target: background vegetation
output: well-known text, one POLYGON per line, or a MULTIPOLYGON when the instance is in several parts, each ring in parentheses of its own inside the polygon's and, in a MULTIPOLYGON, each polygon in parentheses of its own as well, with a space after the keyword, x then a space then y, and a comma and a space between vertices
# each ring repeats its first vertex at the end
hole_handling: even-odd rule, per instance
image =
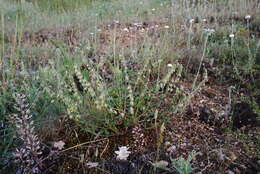
POLYGON ((256 173, 260 171, 259 105, 260 101, 260 43, 259 39, 260 33, 259 1, 251 0, 187 0, 183 1, 159 0, 107 0, 32 0, 10 1, 0 0, 0 57, 0 151, 0 173, 124 173, 211 173, 217 171, 221 173, 256 173), (116 157, 115 151, 121 146, 128 146, 131 153, 126 161, 116 157))

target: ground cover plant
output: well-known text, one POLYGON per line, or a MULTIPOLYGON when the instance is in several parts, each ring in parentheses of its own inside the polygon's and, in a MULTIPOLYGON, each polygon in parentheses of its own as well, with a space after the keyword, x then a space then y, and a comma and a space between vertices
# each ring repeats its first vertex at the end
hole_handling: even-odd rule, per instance
POLYGON ((259 46, 260 2, 256 0, 166 0, 108 0, 78 1, 66 0, 7 1, 0 0, 0 107, 0 173, 57 173, 61 174, 78 173, 111 173, 115 174, 142 173, 206 174, 210 173, 221 174, 256 174, 260 172, 260 56, 259 46))

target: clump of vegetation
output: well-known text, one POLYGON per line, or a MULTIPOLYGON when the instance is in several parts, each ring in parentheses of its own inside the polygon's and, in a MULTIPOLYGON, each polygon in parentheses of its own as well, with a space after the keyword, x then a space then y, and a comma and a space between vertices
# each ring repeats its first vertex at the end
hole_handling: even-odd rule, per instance
POLYGON ((0 31, 0 139, 0 173, 10 173, 18 171, 22 173, 148 173, 196 173, 231 172, 254 173, 260 168, 258 147, 259 117, 259 31, 257 27, 259 6, 259 2, 253 1, 234 0, 212 1, 208 0, 196 1, 172 1, 144 0, 100 1, 66 0, 8 1, 0 0, 0 31))
POLYGON ((17 104, 16 109, 18 110, 19 114, 19 115, 15 114, 10 118, 15 125, 17 133, 17 135, 22 141, 23 142, 21 147, 16 149, 17 150, 13 153, 14 159, 15 157, 15 162, 21 165, 19 170, 21 170, 21 173, 39 173, 40 171, 39 164, 40 166, 41 160, 40 155, 42 154, 42 150, 41 143, 38 138, 34 131, 34 124, 32 120, 31 121, 32 116, 30 113, 29 105, 26 101, 25 95, 20 94, 16 94, 15 99, 17 104))

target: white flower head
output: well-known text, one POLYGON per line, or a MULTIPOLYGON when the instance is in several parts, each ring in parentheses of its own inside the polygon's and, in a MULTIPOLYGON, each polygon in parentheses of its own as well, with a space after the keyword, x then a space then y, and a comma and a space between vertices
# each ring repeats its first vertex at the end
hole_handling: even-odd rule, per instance
POLYGON ((167 64, 167 67, 172 68, 174 66, 171 64, 167 64))
POLYGON ((150 9, 153 11, 155 11, 155 8, 152 8, 154 9, 150 9))
POLYGON ((189 22, 190 23, 192 23, 190 24, 194 23, 195 20, 194 19, 190 19, 189 22))
POLYGON ((247 20, 251 19, 251 16, 250 15, 246 15, 245 18, 247 20))
POLYGON ((235 35, 232 33, 228 36, 231 38, 234 38, 235 35))
POLYGON ((115 151, 115 152, 117 155, 117 159, 120 160, 127 160, 128 157, 131 152, 132 151, 128 151, 129 148, 125 146, 121 146, 123 147, 119 147, 119 151, 115 151))
POLYGON ((129 29, 128 28, 124 28, 123 31, 125 32, 129 32, 129 29))
POLYGON ((165 29, 168 29, 171 28, 167 25, 164 26, 165 29))
POLYGON ((201 21, 206 22, 207 22, 207 18, 206 20, 205 18, 201 21))

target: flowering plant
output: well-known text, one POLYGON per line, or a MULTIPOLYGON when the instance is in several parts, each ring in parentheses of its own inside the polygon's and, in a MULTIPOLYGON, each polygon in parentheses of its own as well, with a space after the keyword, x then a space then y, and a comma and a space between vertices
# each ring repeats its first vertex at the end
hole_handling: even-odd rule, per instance
POLYGON ((121 146, 123 147, 119 147, 119 151, 115 151, 115 152, 117 155, 117 159, 122 160, 127 160, 128 157, 131 152, 132 151, 128 151, 129 148, 125 146, 121 146))

